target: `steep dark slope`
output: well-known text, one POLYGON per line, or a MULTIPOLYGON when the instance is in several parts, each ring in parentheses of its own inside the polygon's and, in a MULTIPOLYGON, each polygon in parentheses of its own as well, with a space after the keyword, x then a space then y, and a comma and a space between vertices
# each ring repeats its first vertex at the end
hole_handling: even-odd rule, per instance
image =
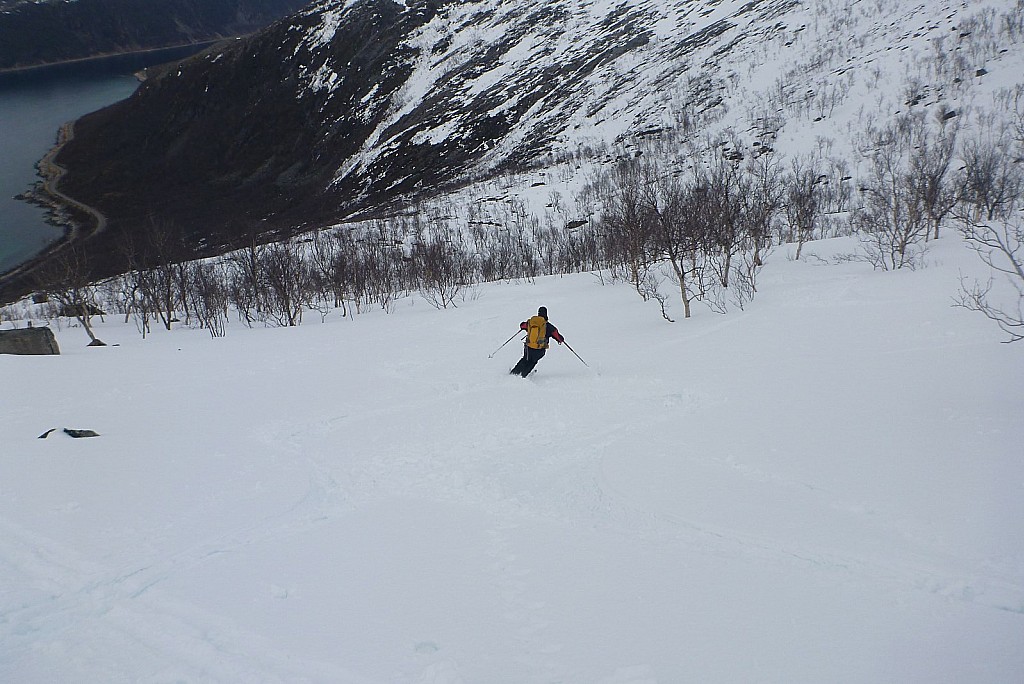
POLYGON ((285 230, 303 222, 331 220, 337 213, 337 194, 324 192, 339 164, 356 151, 376 122, 361 120, 360 97, 372 87, 396 89, 408 74, 401 68, 399 40, 431 13, 400 13, 396 4, 385 2, 363 4, 351 13, 331 45, 332 57, 352 65, 346 83, 333 92, 334 121, 323 122, 327 96, 298 97, 303 86, 297 66, 307 59, 298 41, 320 20, 315 13, 297 17, 260 35, 225 43, 180 64, 170 65, 146 81, 131 99, 77 121, 74 139, 61 151, 57 162, 71 170, 61 187, 69 195, 82 198, 109 218, 112 234, 156 222, 163 229, 193 235, 193 245, 228 245, 251 234, 285 230))
POLYGON ((26 2, 0 6, 0 70, 82 59, 88 57, 198 43, 255 31, 303 6, 308 0, 77 0, 73 2, 26 2))
POLYGON ((131 99, 82 119, 57 161, 69 170, 60 188, 68 195, 96 208, 109 219, 108 236, 152 225, 188 235, 190 243, 210 251, 237 244, 255 233, 284 233, 381 209, 397 199, 531 163, 588 129, 605 138, 658 119, 670 100, 695 108, 715 106, 707 91, 712 65, 693 70, 689 55, 716 42, 732 46, 777 30, 773 18, 793 0, 727 1, 710 10, 705 2, 678 0, 668 5, 650 0, 615 3, 546 0, 528 5, 489 2, 361 0, 324 0, 254 36, 223 44, 152 76, 131 99))

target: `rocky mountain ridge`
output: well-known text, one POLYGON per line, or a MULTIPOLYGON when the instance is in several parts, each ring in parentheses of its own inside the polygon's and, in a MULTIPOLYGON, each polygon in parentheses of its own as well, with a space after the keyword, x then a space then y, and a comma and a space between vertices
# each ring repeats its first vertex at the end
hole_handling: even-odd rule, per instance
POLYGON ((0 70, 21 69, 94 57, 198 44, 255 31, 301 7, 307 0, 149 0, 145 2, 134 0, 76 0, 72 2, 27 2, 4 0, 0 5, 0 70))

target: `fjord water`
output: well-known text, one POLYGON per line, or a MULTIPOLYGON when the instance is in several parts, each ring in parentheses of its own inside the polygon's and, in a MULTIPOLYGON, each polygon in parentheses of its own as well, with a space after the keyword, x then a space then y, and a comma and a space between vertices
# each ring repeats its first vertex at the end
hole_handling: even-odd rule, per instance
POLYGON ((189 56, 210 44, 203 43, 59 64, 21 71, 0 72, 0 274, 29 259, 62 235, 63 230, 47 223, 44 209, 14 198, 40 180, 36 167, 37 162, 54 146, 60 126, 127 97, 138 87, 138 80, 133 74, 148 67, 189 56))
POLYGON ((130 74, 88 73, 82 70, 75 71, 27 73, 0 79, 0 273, 29 259, 62 234, 62 230, 46 223, 44 209, 14 198, 40 180, 35 165, 56 142, 57 133, 61 125, 126 97, 134 91, 139 82, 130 74))

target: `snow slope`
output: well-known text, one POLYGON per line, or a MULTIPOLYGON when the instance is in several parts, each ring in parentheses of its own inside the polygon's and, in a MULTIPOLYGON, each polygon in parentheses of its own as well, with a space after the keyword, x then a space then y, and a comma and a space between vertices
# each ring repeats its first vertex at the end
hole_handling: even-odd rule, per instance
MULTIPOLYGON (((951 236, 932 244, 927 269, 877 273, 864 264, 789 259, 786 246, 775 251, 760 280, 761 295, 745 310, 721 316, 700 308, 691 320, 670 325, 625 285, 603 285, 594 274, 482 286, 456 309, 435 310, 420 298, 402 300, 392 315, 377 311, 289 329, 234 329, 223 339, 185 328, 141 339, 132 326, 110 319, 97 327, 108 348, 86 348, 82 330, 61 330, 62 357, 0 357, 5 386, 0 424, 0 682, 326 682, 662 684, 681 682, 1011 682, 1024 677, 1024 400, 1024 346, 999 344, 999 331, 981 316, 950 306, 960 273, 979 274, 976 257, 951 236), (488 357, 541 304, 589 367, 557 345, 527 381, 505 374, 519 354, 517 341, 488 357), (36 436, 53 427, 88 428, 101 434, 93 439, 36 436)), ((820 257, 854 250, 850 242, 835 239, 810 245, 820 257)))

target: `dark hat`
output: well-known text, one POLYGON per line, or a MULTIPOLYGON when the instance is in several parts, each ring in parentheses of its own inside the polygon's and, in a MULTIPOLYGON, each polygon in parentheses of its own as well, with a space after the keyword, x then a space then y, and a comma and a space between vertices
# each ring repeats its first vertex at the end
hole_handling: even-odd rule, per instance
POLYGON ((547 318, 548 313, 546 307, 541 306, 538 310, 538 315, 547 318))

